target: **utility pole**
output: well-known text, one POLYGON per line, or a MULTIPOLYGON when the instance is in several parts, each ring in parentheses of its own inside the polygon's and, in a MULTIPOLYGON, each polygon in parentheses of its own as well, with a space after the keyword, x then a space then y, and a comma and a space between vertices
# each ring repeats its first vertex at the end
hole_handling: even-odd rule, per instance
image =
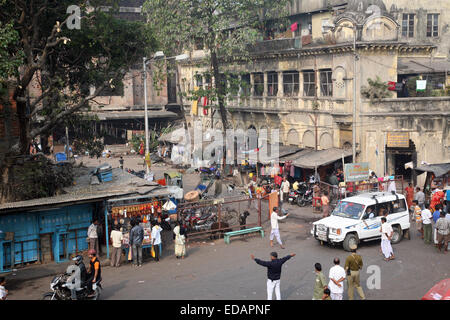
POLYGON ((354 35, 353 47, 354 55, 354 65, 353 86, 353 113, 352 134, 352 162, 356 164, 356 79, 357 69, 356 71, 357 63, 356 43, 356 39, 357 33, 356 25, 355 23, 353 27, 354 35))

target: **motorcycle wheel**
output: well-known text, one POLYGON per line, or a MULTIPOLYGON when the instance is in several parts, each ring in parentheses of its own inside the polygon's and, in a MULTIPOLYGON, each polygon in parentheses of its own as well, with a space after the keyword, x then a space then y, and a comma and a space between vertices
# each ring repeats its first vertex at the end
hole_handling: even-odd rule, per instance
POLYGON ((41 300, 59 300, 56 298, 56 294, 55 297, 52 296, 54 296, 54 292, 48 292, 44 294, 41 300))
POLYGON ((304 207, 306 205, 305 201, 301 198, 299 198, 301 197, 297 198, 297 205, 301 207, 304 207))

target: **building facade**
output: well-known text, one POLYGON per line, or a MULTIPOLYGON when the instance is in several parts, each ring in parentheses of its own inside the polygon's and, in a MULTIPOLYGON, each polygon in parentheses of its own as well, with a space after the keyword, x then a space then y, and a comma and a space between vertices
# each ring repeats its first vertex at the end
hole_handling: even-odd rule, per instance
MULTIPOLYGON (((229 95, 227 102, 229 124, 235 129, 268 129, 279 129, 281 143, 306 148, 328 149, 333 147, 346 149, 356 145, 356 162, 369 162, 371 169, 380 174, 402 174, 408 178, 415 178, 403 166, 411 161, 415 167, 423 161, 430 163, 447 162, 450 158, 450 98, 445 90, 448 80, 446 68, 450 69, 449 56, 448 3, 444 1, 426 1, 416 8, 407 1, 356 0, 336 3, 317 2, 318 7, 307 8, 308 12, 296 11, 294 16, 311 13, 311 34, 265 41, 255 44, 251 62, 227 64, 223 71, 236 72, 250 87, 246 96, 229 95), (406 97, 400 97, 395 90, 379 99, 370 99, 363 89, 373 89, 368 80, 376 80, 378 76, 381 83, 400 82, 403 78, 426 79, 431 86, 429 97, 415 97, 415 86, 406 97), (413 15, 414 20, 410 26, 404 13, 413 15), (352 130, 356 131, 356 141, 353 141, 352 130), (420 61, 420 65, 415 65, 413 61, 420 61)), ((201 51, 193 51, 191 59, 181 64, 182 89, 188 90, 210 81, 195 74, 204 72, 207 68, 198 66, 204 56, 201 51)), ((201 105, 196 112, 190 112, 189 122, 201 120, 205 128, 222 128, 219 116, 204 115, 201 105)), ((301 11, 307 1, 302 1, 297 9, 301 11)), ((187 114, 192 105, 184 105, 187 114)), ((246 89, 241 87, 239 93, 246 89)))

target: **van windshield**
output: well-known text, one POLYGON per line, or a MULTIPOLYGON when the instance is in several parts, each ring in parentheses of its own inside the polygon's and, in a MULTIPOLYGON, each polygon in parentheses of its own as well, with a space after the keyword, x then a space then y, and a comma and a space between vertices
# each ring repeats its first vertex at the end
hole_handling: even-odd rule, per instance
POLYGON ((354 219, 359 219, 361 215, 364 210, 365 206, 360 204, 344 201, 340 201, 332 213, 332 215, 337 216, 354 219))

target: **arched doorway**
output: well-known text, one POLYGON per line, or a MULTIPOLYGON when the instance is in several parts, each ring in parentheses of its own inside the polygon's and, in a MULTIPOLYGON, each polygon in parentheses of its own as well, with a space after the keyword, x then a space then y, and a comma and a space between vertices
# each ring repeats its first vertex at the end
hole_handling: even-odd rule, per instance
POLYGON ((410 168, 405 168, 405 164, 411 163, 413 168, 417 166, 417 153, 415 145, 413 141, 409 138, 409 144, 403 147, 397 146, 389 146, 389 144, 386 145, 386 174, 391 175, 402 175, 404 180, 407 182, 411 182, 416 185, 416 176, 414 171, 410 168))

